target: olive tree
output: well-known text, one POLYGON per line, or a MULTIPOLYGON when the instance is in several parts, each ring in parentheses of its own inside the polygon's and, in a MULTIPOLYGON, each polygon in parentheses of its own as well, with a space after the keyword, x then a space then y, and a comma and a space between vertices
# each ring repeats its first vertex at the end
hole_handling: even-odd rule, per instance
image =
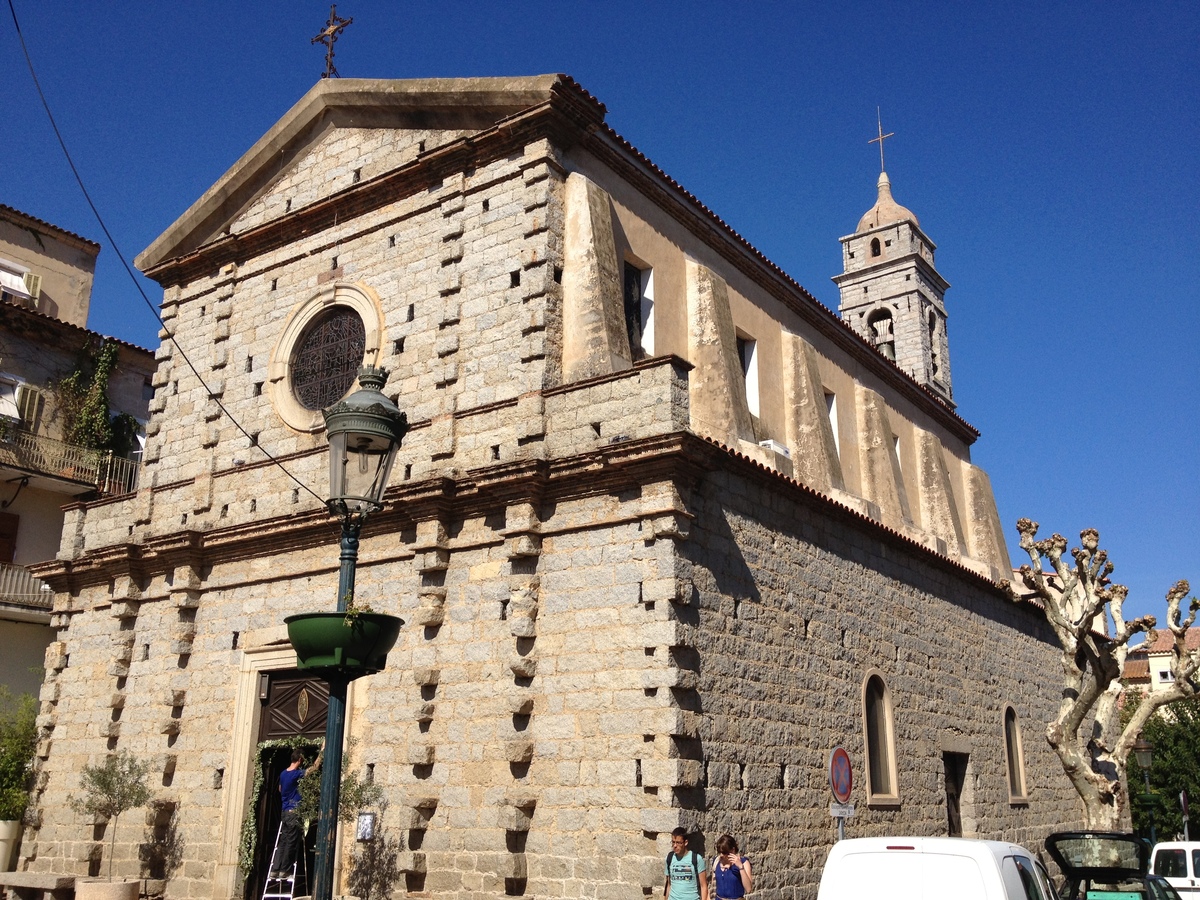
POLYGON ((1037 541, 1038 524, 1022 517, 1017 524, 1021 546, 1032 562, 1019 567, 1019 585, 1009 582, 1008 591, 1013 600, 1041 605, 1062 649, 1060 658, 1063 692, 1056 717, 1047 725, 1046 736, 1083 803, 1086 829, 1119 831, 1128 799, 1123 784, 1128 756, 1145 724, 1164 705, 1200 694, 1195 677, 1200 665, 1200 650, 1187 650, 1186 635, 1194 621, 1200 601, 1194 597, 1182 608, 1190 588, 1187 581, 1179 581, 1166 593, 1166 625, 1173 637, 1169 662, 1174 681, 1165 689, 1148 692, 1122 727, 1120 713, 1124 668, 1131 638, 1143 632, 1152 643, 1157 637, 1156 618, 1149 615, 1126 621, 1123 610, 1128 588, 1109 582, 1114 567, 1099 544, 1099 533, 1092 528, 1081 532, 1081 545, 1067 554, 1068 541, 1059 534, 1037 541))

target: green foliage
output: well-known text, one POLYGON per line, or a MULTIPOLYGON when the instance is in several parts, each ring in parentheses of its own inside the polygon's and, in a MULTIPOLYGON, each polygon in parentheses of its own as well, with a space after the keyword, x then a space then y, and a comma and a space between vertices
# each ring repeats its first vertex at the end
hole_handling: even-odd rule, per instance
POLYGON ((384 823, 386 818, 387 802, 380 798, 375 834, 372 839, 355 843, 348 879, 348 887, 351 894, 363 900, 387 900, 400 877, 398 855, 404 849, 401 840, 391 834, 384 823))
POLYGON ((264 785, 263 759, 267 751, 286 747, 291 750, 299 749, 308 754, 315 753, 319 745, 317 741, 302 737, 293 737, 282 739, 270 739, 259 743, 256 748, 255 765, 250 799, 243 822, 239 846, 239 864, 244 874, 249 874, 253 866, 258 837, 257 822, 258 805, 264 785))
MULTIPOLYGON (((244 874, 252 870, 259 835, 257 831, 257 810, 264 784, 263 759, 266 751, 282 748, 299 749, 310 755, 319 745, 312 738, 298 737, 261 741, 257 746, 254 775, 250 799, 243 822, 239 850, 239 864, 244 874)), ((365 782, 354 772, 347 772, 356 742, 351 738, 343 755, 342 765, 343 775, 340 798, 340 821, 345 823, 353 820, 360 809, 370 807, 379 802, 384 794, 379 786, 365 782)), ((298 809, 302 822, 316 821, 319 810, 320 781, 318 770, 310 768, 311 777, 307 775, 298 782, 302 801, 298 809)))
POLYGON ((127 751, 107 756, 103 764, 99 766, 85 765, 81 771, 80 782, 85 795, 81 798, 68 797, 68 803, 77 813, 112 820, 108 875, 111 882, 117 823, 121 814, 131 809, 145 805, 151 798, 151 792, 146 783, 146 778, 150 768, 150 762, 139 760, 127 751))
POLYGON ((36 716, 37 712, 37 699, 29 694, 13 696, 5 686, 0 685, 0 821, 21 819, 28 803, 28 791, 37 740, 36 716))
MULTIPOLYGON (((1187 790, 1189 805, 1200 804, 1200 699, 1193 698, 1174 702, 1150 719, 1142 731, 1143 737, 1154 745, 1153 760, 1149 775, 1153 798, 1152 808, 1158 837, 1161 841, 1183 833, 1182 814, 1179 801, 1180 791, 1187 790)), ((1149 835, 1149 811, 1136 801, 1145 790, 1141 770, 1135 766, 1130 766, 1130 792, 1134 799, 1132 812, 1135 831, 1149 835)), ((1197 823, 1190 823, 1192 836, 1199 833, 1197 823)))
MULTIPOLYGON (((343 823, 354 821, 359 810, 375 806, 383 796, 381 788, 373 783, 369 783, 360 778, 357 772, 349 770, 356 742, 353 738, 348 741, 342 761, 342 776, 339 800, 339 809, 338 820, 343 823)), ((320 784, 320 777, 306 777, 299 780, 299 789, 301 800, 298 810, 302 819, 308 821, 317 819, 319 814, 320 784)))
POLYGON ((107 341, 85 347, 74 372, 58 381, 53 387, 57 406, 63 418, 65 440, 87 449, 111 451, 118 456, 126 456, 136 445, 136 437, 140 429, 136 419, 124 412, 110 418, 109 382, 118 362, 119 348, 115 342, 107 341))

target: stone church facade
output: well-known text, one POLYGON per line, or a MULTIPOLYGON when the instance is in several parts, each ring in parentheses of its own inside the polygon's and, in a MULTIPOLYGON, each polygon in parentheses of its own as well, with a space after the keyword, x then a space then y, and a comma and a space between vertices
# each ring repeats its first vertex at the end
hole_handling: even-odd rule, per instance
POLYGON ((1039 733, 1055 703, 1052 637, 1034 613, 1007 603, 994 582, 1011 570, 986 474, 969 462, 976 433, 950 406, 947 349, 935 373, 925 311, 914 329, 895 328, 893 359, 818 302, 609 127, 601 104, 565 75, 518 79, 320 82, 137 260, 164 287, 163 334, 141 488, 135 496, 70 506, 59 557, 38 571, 54 587, 57 639, 46 657, 37 786, 22 850, 23 868, 83 874, 98 867, 106 830, 68 809, 80 765, 123 749, 153 761, 156 800, 144 820, 118 834, 116 869, 171 897, 230 898, 261 891, 239 850, 262 793, 255 777, 273 741, 319 732, 320 689, 297 674, 282 618, 335 606, 337 535, 323 505, 327 465, 319 398, 348 392, 359 362, 390 369, 386 390, 413 423, 393 471, 388 506, 363 529, 356 599, 407 621, 385 672, 354 683, 349 703, 355 766, 385 790, 382 826, 403 840, 397 895, 633 898, 659 893, 671 828, 735 834, 754 859, 763 897, 811 897, 835 831, 825 773, 832 748, 845 746, 856 770, 849 835, 959 832, 1029 842, 1077 818, 1077 804, 1039 733), (167 837, 183 850, 179 859, 154 854, 167 837), (309 362, 321 346, 334 348, 332 363, 309 362))

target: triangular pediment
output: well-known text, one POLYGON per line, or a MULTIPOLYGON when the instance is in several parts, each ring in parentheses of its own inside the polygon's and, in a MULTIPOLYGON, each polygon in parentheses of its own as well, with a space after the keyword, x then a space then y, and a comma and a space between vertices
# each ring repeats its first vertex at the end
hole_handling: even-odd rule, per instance
POLYGON ((362 79, 326 79, 319 82, 134 262, 143 272, 192 252, 226 235, 239 233, 298 209, 354 184, 354 169, 362 181, 413 161, 424 152, 493 127, 499 122, 547 102, 565 83, 580 91, 566 75, 545 75, 532 77, 392 80, 362 79), (303 183, 308 195, 290 188, 303 183), (320 166, 324 179, 310 178, 320 166))

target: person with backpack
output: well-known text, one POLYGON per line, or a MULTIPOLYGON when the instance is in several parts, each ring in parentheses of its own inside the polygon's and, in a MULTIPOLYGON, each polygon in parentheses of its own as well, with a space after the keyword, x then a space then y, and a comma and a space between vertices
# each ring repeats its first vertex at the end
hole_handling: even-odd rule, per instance
POLYGON ((739 900, 751 892, 753 875, 750 861, 740 854, 736 840, 730 834, 724 834, 717 840, 716 847, 718 856, 714 861, 712 871, 716 900, 739 900))
POLYGON ((709 900, 708 884, 704 859, 702 855, 688 849, 688 837, 686 829, 679 827, 672 832, 672 850, 668 855, 665 862, 666 883, 664 889, 664 898, 671 900, 709 900))

